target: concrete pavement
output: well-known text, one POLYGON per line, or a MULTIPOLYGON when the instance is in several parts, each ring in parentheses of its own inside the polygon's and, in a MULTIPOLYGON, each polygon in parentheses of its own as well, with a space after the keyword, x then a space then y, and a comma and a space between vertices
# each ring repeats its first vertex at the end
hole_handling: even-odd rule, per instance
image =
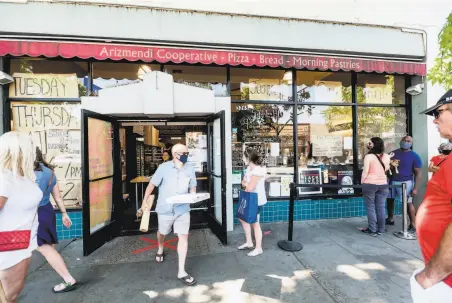
MULTIPOLYGON (((108 243, 88 257, 82 257, 82 240, 75 241, 62 248, 62 254, 80 285, 77 290, 69 293, 56 295, 51 292, 52 286, 60 282, 59 278, 47 264, 30 272, 20 302, 160 302, 307 302, 400 303, 411 302, 409 290, 409 279, 413 270, 422 266, 422 257, 417 242, 402 240, 393 236, 392 232, 400 229, 400 221, 395 227, 389 227, 389 233, 375 238, 361 234, 357 228, 366 225, 366 218, 351 218, 347 219, 296 222, 293 236, 305 246, 301 252, 289 253, 277 248, 277 242, 287 237, 287 223, 264 224, 264 254, 255 258, 246 257, 246 252, 237 251, 236 247, 244 242, 240 226, 229 235, 229 246, 223 246, 209 230, 191 231, 187 271, 197 278, 198 286, 186 287, 176 279, 177 269, 177 253, 169 247, 164 264, 155 264, 155 249, 137 253, 142 248, 152 246, 155 235, 120 237, 108 243), (143 241, 142 237, 152 240, 143 241)), ((173 239, 168 245, 177 245, 173 239)))

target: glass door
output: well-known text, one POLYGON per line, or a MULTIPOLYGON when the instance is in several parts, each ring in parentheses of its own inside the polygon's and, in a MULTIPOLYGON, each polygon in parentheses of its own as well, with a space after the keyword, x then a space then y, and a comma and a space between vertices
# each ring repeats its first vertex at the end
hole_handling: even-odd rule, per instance
POLYGON ((226 201, 226 169, 225 165, 226 161, 225 146, 225 112, 221 111, 209 118, 207 126, 208 126, 208 137, 207 141, 208 145, 208 167, 210 196, 208 223, 209 227, 220 240, 223 244, 227 244, 227 224, 226 201))
POLYGON ((86 110, 82 110, 82 170, 83 174, 82 179, 83 205, 83 246, 84 256, 88 255, 100 247, 107 242, 119 235, 121 230, 121 209, 122 205, 121 182, 120 149, 119 123, 113 118, 86 110))

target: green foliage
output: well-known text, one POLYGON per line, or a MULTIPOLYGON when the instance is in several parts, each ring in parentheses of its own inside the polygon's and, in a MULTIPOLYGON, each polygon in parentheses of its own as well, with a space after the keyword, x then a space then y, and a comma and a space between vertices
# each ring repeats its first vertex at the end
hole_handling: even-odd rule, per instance
POLYGON ((450 13, 445 24, 440 33, 438 38, 439 46, 439 57, 435 59, 434 65, 430 70, 428 74, 428 79, 434 84, 438 84, 447 90, 452 89, 452 13, 450 13))

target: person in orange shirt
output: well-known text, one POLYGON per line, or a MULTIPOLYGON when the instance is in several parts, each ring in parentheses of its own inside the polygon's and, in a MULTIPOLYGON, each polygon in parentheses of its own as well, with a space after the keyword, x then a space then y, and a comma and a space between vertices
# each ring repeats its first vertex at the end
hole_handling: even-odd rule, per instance
POLYGON ((439 165, 443 162, 444 162, 448 155, 451 153, 452 149, 452 144, 450 143, 442 143, 439 147, 438 149, 439 155, 432 157, 429 167, 429 172, 436 173, 439 169, 439 165))
MULTIPOLYGON (((416 270, 410 280, 412 297, 414 303, 433 303, 451 302, 452 294, 452 157, 447 157, 445 161, 441 164, 441 168, 435 173, 427 184, 426 193, 417 213, 416 224, 418 239, 424 259, 425 268, 416 270)), ((440 98, 436 105, 422 112, 422 113, 434 116, 434 121, 442 137, 447 139, 452 140, 452 89, 440 98)))

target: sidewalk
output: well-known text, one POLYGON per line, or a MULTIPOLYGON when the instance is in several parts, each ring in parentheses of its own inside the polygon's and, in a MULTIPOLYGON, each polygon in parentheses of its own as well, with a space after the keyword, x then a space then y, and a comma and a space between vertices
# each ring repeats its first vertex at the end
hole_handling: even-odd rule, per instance
MULTIPOLYGON (((299 302, 332 303, 343 302, 364 303, 368 302, 397 303, 411 302, 409 281, 412 271, 422 266, 422 257, 417 242, 398 239, 391 233, 400 229, 400 217, 395 227, 389 227, 389 233, 375 238, 360 233, 357 227, 366 226, 366 218, 295 222, 294 237, 304 245, 304 249, 296 254, 280 250, 277 245, 278 240, 287 238, 287 224, 265 224, 264 254, 255 258, 246 257, 246 252, 237 252, 236 247, 244 241, 240 226, 229 236, 229 246, 222 246, 210 230, 191 231, 187 271, 197 278, 198 286, 186 287, 176 279, 177 269, 177 253, 168 247, 164 264, 155 264, 155 249, 133 254, 136 251, 152 244, 141 240, 142 237, 155 240, 155 235, 120 237, 108 243, 88 257, 82 257, 82 240, 76 241, 63 248, 62 254, 80 285, 77 290, 69 293, 56 295, 51 292, 52 286, 60 282, 58 276, 47 264, 29 274, 20 302, 63 302, 67 303, 74 302, 222 302, 299 302)), ((176 245, 172 235, 167 238, 169 246, 176 245)))

